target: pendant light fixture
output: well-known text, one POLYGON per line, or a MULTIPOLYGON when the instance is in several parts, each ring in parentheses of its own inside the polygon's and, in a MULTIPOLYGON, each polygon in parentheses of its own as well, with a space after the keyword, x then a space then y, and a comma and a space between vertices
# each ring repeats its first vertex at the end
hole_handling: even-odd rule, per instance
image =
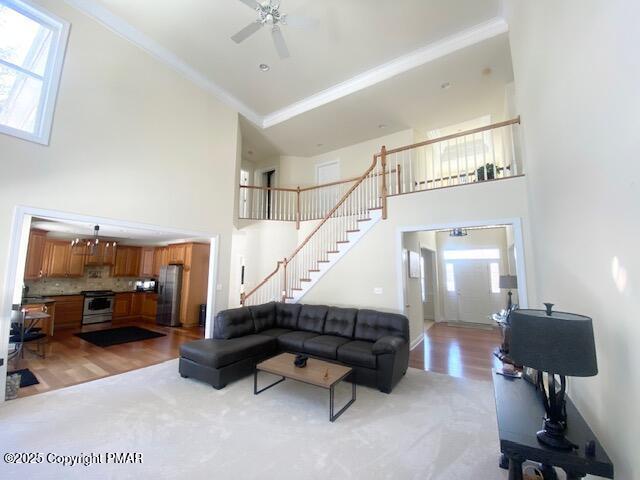
POLYGON ((104 243, 104 249, 100 251, 99 225, 94 225, 94 233, 92 238, 84 240, 84 239, 77 238, 71 241, 71 246, 74 247, 81 246, 81 244, 86 242, 86 251, 77 251, 73 254, 93 256, 99 255, 106 257, 110 255, 112 251, 114 251, 116 247, 116 242, 112 241, 104 243))

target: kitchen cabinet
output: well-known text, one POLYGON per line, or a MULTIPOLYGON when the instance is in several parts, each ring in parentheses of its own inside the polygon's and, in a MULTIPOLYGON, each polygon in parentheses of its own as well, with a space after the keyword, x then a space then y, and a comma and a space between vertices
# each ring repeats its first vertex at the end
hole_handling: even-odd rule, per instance
POLYGON ((154 276, 154 267, 155 253, 156 249, 152 247, 143 247, 140 251, 140 271, 139 275, 146 278, 154 276))
POLYGON ((157 294, 153 293, 145 293, 143 299, 141 316, 142 315, 144 321, 154 322, 156 321, 157 305, 157 294))
POLYGON ((40 279, 43 275, 43 266, 46 238, 46 232, 41 230, 33 229, 30 231, 24 278, 28 280, 40 279))
POLYGON ((140 247, 122 246, 118 246, 116 250, 115 261, 112 271, 112 276, 117 277, 138 277, 140 268, 140 247))
POLYGON ((168 250, 169 257, 168 260, 168 264, 185 264, 186 256, 187 244, 175 244, 169 245, 168 250))
POLYGON ((70 241, 64 240, 53 240, 47 239, 45 243, 43 266, 42 270, 43 276, 50 277, 81 277, 84 273, 84 266, 86 250, 86 245, 83 244, 72 247, 70 241))
POLYGON ((205 304, 207 299, 209 261, 210 245, 197 243, 185 244, 185 253, 181 295, 180 322, 185 326, 193 326, 198 324, 199 320, 199 308, 200 304, 205 304))
POLYGON ((87 254, 85 262, 85 265, 98 266, 109 265, 113 265, 115 260, 116 250, 112 245, 111 247, 111 241, 108 249, 105 242, 100 242, 94 249, 94 255, 87 254))
MULTIPOLYGON (((49 297, 56 302, 55 303, 54 320, 56 329, 63 328, 77 328, 81 327, 82 321, 82 317, 84 306, 84 295, 66 295, 64 296, 55 296, 49 297)), ((50 310, 48 313, 51 314, 50 310)))
POLYGON ((114 298, 113 317, 115 319, 119 319, 129 317, 131 316, 132 298, 133 294, 129 292, 124 293, 116 293, 114 298))
POLYGON ((137 292, 131 294, 131 305, 130 316, 141 316, 143 308, 143 303, 145 294, 137 292))

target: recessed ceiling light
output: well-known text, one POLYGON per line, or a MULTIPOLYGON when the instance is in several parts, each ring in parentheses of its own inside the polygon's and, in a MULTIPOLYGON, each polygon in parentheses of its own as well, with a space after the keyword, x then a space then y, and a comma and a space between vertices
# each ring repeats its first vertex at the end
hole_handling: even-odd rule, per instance
POLYGON ((253 155, 254 151, 253 153, 253 150, 248 150, 248 152, 246 152, 250 155, 253 155))
POLYGON ((378 127, 379 129, 383 129, 387 128, 387 125, 385 124, 379 124, 378 127))
POLYGON ((440 88, 444 90, 446 90, 450 88, 451 87, 451 83, 449 82, 445 82, 441 84, 440 88))
POLYGON ((492 71, 493 70, 489 67, 487 67, 482 70, 482 74, 483 76, 487 76, 491 75, 492 71))
POLYGON ((315 146, 320 147, 321 147, 325 144, 322 143, 319 143, 315 146))
POLYGON ((263 63, 259 65, 259 68, 262 72, 266 72, 270 70, 270 66, 266 64, 263 63))

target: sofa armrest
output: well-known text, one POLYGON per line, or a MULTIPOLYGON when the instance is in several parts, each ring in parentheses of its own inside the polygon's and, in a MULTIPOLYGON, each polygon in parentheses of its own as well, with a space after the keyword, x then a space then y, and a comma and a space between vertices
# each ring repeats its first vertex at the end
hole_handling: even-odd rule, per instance
POLYGON ((376 355, 385 354, 392 354, 397 352, 403 344, 407 343, 403 338, 395 336, 384 336, 377 340, 374 344, 372 348, 372 353, 376 355))

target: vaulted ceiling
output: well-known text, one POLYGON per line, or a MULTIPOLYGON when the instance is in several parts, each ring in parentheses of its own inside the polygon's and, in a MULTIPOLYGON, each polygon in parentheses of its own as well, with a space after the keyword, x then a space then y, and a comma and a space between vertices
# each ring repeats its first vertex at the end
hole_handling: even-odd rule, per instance
MULTIPOLYGON (((509 48, 503 37, 508 28, 500 13, 501 0, 279 0, 282 13, 314 19, 311 28, 295 28, 291 25, 281 26, 292 57, 282 60, 278 57, 268 28, 263 28, 238 45, 229 38, 257 18, 257 13, 240 0, 191 0, 169 1, 145 0, 65 0, 70 4, 141 46, 210 91, 244 116, 243 133, 257 143, 264 142, 275 150, 309 155, 311 145, 341 143, 338 137, 325 141, 300 138, 304 146, 281 142, 280 136, 293 137, 281 131, 291 125, 299 132, 310 126, 309 121, 329 109, 332 115, 350 115, 361 107, 363 113, 372 110, 370 93, 382 88, 387 96, 392 82, 421 83, 415 72, 426 73, 429 82, 439 82, 436 71, 426 67, 438 64, 446 57, 487 42, 482 61, 465 56, 470 62, 468 76, 478 75, 485 63, 502 76, 505 62, 497 58, 509 48), (259 64, 269 64, 269 72, 260 71, 259 64), (253 131, 264 137, 254 139, 253 131)), ((391 118, 383 122, 406 123, 406 119, 391 118)), ((384 111, 390 108, 382 102, 378 108, 384 111)), ((441 82, 450 81, 444 71, 441 82)))

